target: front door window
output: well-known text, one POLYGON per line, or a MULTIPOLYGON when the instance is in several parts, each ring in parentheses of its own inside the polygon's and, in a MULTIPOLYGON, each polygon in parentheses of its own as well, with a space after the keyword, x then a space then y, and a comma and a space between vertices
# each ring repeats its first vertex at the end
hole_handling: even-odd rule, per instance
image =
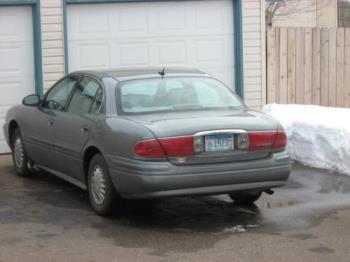
POLYGON ((70 77, 69 77, 62 80, 58 83, 51 89, 47 95, 43 104, 43 107, 59 111, 64 111, 67 102, 74 87, 78 81, 78 78, 70 77))

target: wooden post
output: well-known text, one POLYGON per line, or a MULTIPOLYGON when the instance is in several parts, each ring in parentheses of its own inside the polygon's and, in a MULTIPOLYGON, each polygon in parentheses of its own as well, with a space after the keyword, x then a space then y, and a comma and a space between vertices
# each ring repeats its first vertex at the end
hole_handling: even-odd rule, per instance
POLYGON ((327 106, 329 101, 328 99, 329 81, 329 30, 326 28, 322 28, 321 31, 321 105, 323 106, 327 106))
POLYGON ((344 74, 345 73, 344 68, 345 58, 344 60, 345 52, 345 46, 344 48, 345 40, 345 32, 344 28, 338 28, 337 33, 337 67, 336 94, 336 105, 340 107, 341 107, 345 106, 344 99, 344 83, 345 79, 344 74))
POLYGON ((304 66, 304 95, 303 93, 304 99, 304 103, 307 104, 312 104, 312 28, 306 28, 305 31, 305 46, 304 55, 305 59, 304 66))
POLYGON ((305 69, 304 64, 305 42, 305 32, 304 28, 299 28, 297 29, 296 40, 296 66, 297 64, 296 71, 296 83, 295 87, 296 101, 297 104, 304 104, 304 73, 305 69))
POLYGON ((276 36, 275 32, 276 32, 275 28, 271 27, 267 29, 267 99, 268 103, 272 103, 276 102, 276 88, 277 90, 276 75, 276 36))
POLYGON ((337 64, 336 60, 337 56, 337 29, 335 28, 330 28, 329 31, 329 63, 328 94, 328 106, 335 107, 336 105, 336 90, 337 84, 336 86, 337 78, 337 64))
POLYGON ((287 52, 288 48, 287 37, 287 28, 280 28, 280 52, 279 56, 280 60, 279 64, 280 70, 279 86, 280 90, 280 94, 279 102, 285 104, 288 102, 288 85, 287 81, 288 71, 287 65, 288 59, 287 52))
POLYGON ((288 80, 288 104, 295 104, 296 102, 295 92, 296 88, 295 89, 296 71, 296 29, 291 27, 292 28, 288 28, 288 76, 287 74, 288 80))
POLYGON ((344 103, 343 101, 345 107, 350 107, 350 28, 346 28, 345 31, 345 60, 344 67, 345 65, 344 80, 344 91, 343 95, 344 99, 344 103))
POLYGON ((321 36, 320 29, 318 28, 313 28, 313 62, 312 83, 312 104, 319 105, 320 105, 321 101, 320 97, 321 84, 320 79, 321 81, 321 75, 320 77, 321 71, 321 65, 320 67, 321 62, 320 58, 321 50, 321 41, 320 34, 321 36))

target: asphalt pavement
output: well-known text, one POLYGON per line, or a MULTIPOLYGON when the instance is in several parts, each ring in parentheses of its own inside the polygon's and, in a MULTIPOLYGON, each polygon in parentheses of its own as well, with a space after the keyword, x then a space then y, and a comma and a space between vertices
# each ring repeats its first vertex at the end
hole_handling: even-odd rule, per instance
POLYGON ((350 177, 310 168, 295 164, 287 187, 276 189, 274 195, 265 195, 253 206, 237 206, 225 195, 210 197, 172 198, 150 201, 126 201, 116 214, 109 218, 98 217, 90 208, 87 193, 66 182, 46 173, 41 173, 29 178, 15 176, 10 156, 0 156, 0 262, 15 261, 88 261, 143 261, 267 261, 350 261, 350 177))

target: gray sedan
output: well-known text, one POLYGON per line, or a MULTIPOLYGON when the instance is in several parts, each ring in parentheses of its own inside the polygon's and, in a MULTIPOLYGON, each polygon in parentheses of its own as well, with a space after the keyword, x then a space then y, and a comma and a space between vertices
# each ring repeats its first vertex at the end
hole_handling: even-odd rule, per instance
POLYGON ((171 69, 159 70, 155 68, 146 69, 91 71, 73 72, 59 81, 42 97, 35 95, 25 97, 22 105, 15 106, 8 111, 4 127, 5 137, 12 150, 14 166, 18 175, 26 176, 37 170, 45 170, 82 188, 88 190, 92 206, 99 215, 108 215, 122 199, 142 199, 175 196, 227 194, 237 203, 251 203, 257 200, 263 192, 272 193, 271 188, 284 186, 290 173, 290 160, 286 149, 287 137, 280 124, 272 118, 260 112, 248 109, 234 93, 231 89, 209 75, 197 70, 183 69, 171 69))

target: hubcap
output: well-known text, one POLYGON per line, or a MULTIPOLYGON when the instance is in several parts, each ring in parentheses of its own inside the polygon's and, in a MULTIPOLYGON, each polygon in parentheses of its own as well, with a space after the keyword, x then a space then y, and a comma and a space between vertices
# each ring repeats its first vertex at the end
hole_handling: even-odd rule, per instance
POLYGON ((23 167, 24 159, 24 151, 22 142, 20 137, 17 137, 15 141, 14 154, 15 161, 16 165, 18 168, 22 168, 23 167))
POLYGON ((103 170, 100 166, 99 167, 98 165, 93 168, 91 176, 91 185, 92 195, 94 200, 96 204, 100 205, 104 202, 106 194, 106 183, 103 170))

